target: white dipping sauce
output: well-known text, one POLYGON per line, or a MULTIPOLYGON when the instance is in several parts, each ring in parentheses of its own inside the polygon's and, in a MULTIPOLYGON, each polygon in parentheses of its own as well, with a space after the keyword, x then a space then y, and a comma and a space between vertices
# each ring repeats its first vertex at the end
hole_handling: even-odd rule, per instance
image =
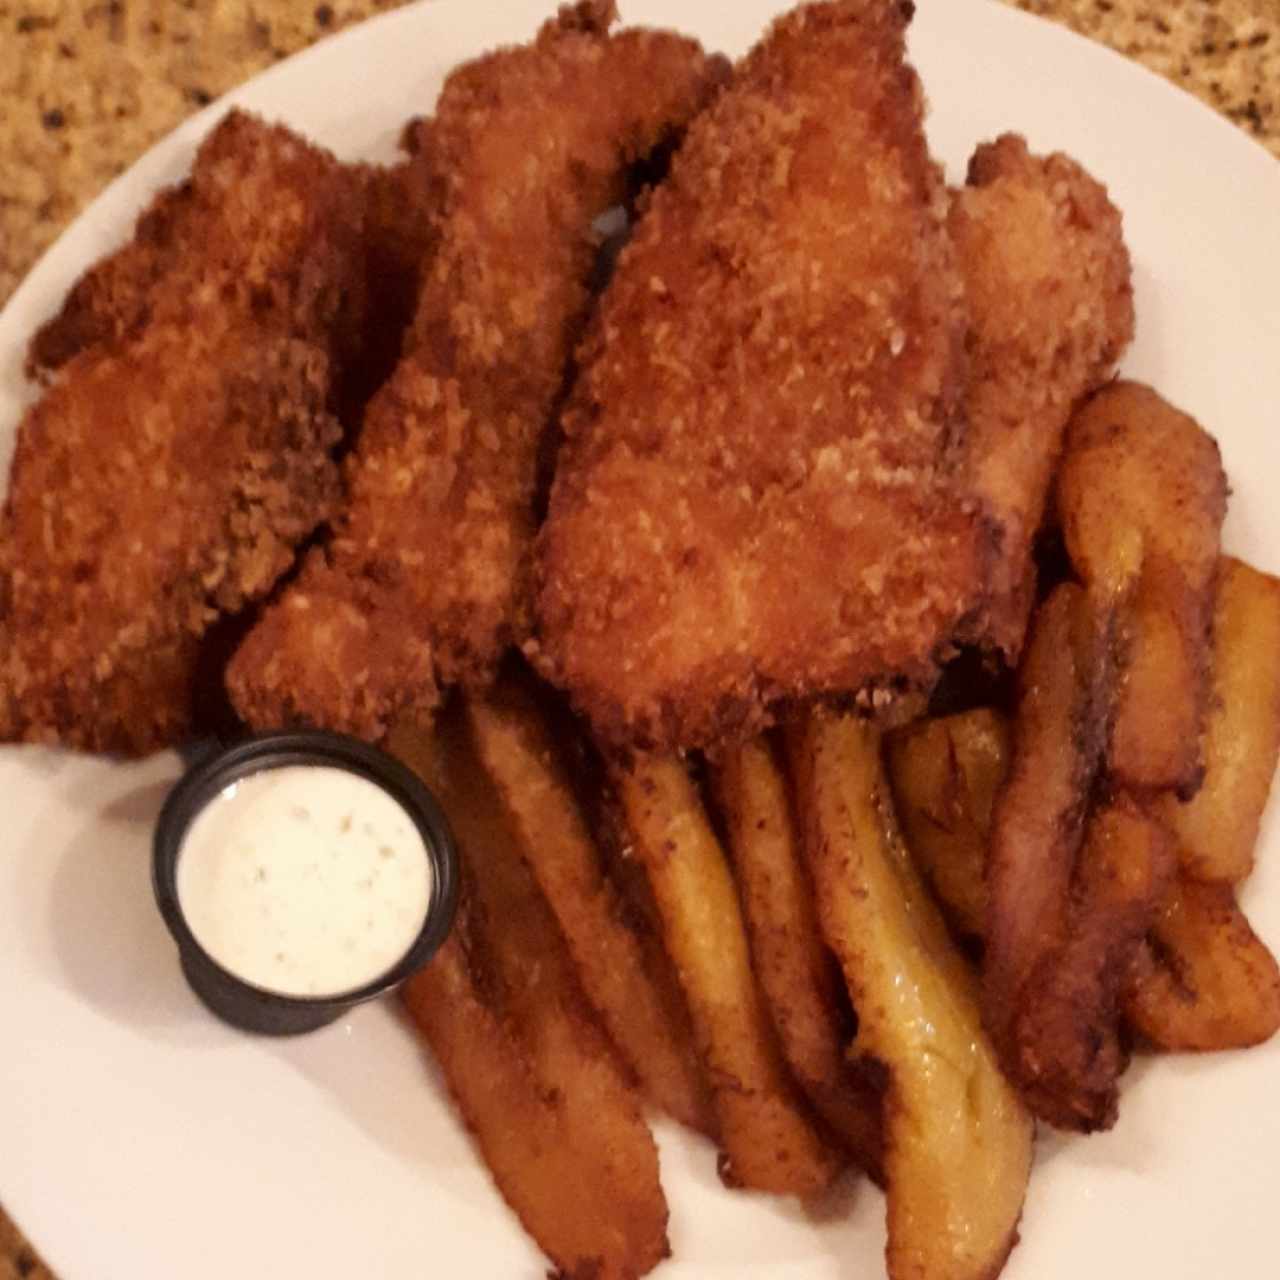
POLYGON ((433 871, 422 835, 402 806, 376 784, 344 768, 298 765, 262 770, 228 786, 199 813, 187 831, 177 858, 176 877, 180 907, 197 941, 221 966, 252 984, 288 995, 333 995, 351 991, 381 976, 401 959, 421 931, 432 890, 433 871))

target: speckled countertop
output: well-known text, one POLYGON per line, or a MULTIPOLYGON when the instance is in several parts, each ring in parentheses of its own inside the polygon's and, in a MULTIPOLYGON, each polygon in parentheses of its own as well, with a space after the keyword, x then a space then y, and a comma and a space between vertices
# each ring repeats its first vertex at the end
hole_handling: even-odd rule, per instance
MULTIPOLYGON (((285 55, 402 0, 309 4, 280 0, 147 0, 0 0, 0 306, 40 254, 90 199, 152 143, 198 107, 285 55)), ((1116 48, 1187 88, 1244 128, 1280 158, 1280 0, 1018 0, 1018 7, 1048 17, 1116 48)), ((50 1274, 0 1208, 0 1280, 49 1280, 50 1274)))
MULTIPOLYGON (((39 254, 106 182, 194 109, 278 59, 400 0, 358 0, 314 5, 283 0, 184 0, 169 4, 120 0, 0 0, 0 305, 39 254)), ((1280 0, 1020 0, 1020 7, 1059 20, 1134 57, 1189 88, 1280 153, 1280 0)))

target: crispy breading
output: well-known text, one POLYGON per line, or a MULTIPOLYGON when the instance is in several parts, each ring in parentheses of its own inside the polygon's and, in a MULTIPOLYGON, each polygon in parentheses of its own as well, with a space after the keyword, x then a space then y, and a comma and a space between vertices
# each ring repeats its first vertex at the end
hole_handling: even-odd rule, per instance
POLYGON ((152 324, 188 321, 198 311, 207 325, 211 316, 268 315, 286 320, 291 335, 318 342, 338 355, 355 349, 364 318, 362 277, 348 256, 356 252, 362 227, 358 176, 284 126, 272 126, 240 110, 232 110, 200 144, 189 179, 160 193, 138 219, 133 239, 89 269, 69 293, 60 311, 38 330, 28 349, 29 371, 50 373, 84 350, 102 345, 115 346, 152 324))
POLYGON ((217 618, 265 595, 292 564, 296 548, 335 507, 339 475, 330 455, 341 435, 332 409, 351 331, 347 324, 362 299, 361 209, 349 175, 333 158, 289 132, 235 112, 201 145, 189 183, 159 196, 133 243, 90 271, 33 346, 33 356, 62 370, 19 426, 8 499, 0 519, 0 738, 33 740, 122 753, 141 753, 182 739, 200 715, 198 684, 202 639, 217 618))
POLYGON ((352 166, 364 207, 365 319, 357 346, 358 359, 345 378, 340 413, 344 424, 358 424, 369 401, 395 369, 414 318, 422 281, 434 258, 438 230, 433 214, 441 198, 440 180, 434 164, 434 151, 415 121, 409 124, 401 141, 411 154, 396 164, 352 166))
POLYGON ((299 579, 269 611, 233 661, 227 681, 244 719, 261 726, 303 721, 378 739, 397 714, 425 720, 437 702, 438 683, 485 684, 505 648, 528 632, 534 504, 544 438, 589 302, 588 282, 598 247, 592 221, 624 195, 627 170, 698 111, 724 75, 722 60, 705 57, 696 42, 664 32, 633 30, 607 35, 614 7, 602 1, 567 10, 529 45, 501 50, 462 66, 449 77, 428 130, 443 185, 436 249, 403 360, 366 414, 359 444, 346 469, 349 499, 327 546, 313 554, 299 579))
POLYGON ((978 634, 1015 663, 1024 641, 1034 593, 1034 568, 1031 555, 1069 416, 1077 401, 1106 381, 1133 335, 1134 319, 1130 258, 1123 239, 1121 215, 1102 186, 1074 160, 1062 154, 1034 156, 1021 136, 1008 133, 974 151, 965 186, 953 192, 949 223, 968 297, 970 370, 965 397, 972 481, 1000 524, 1000 554, 993 567, 992 600, 978 634))
POLYGON ((853 1, 805 6, 782 17, 737 69, 731 86, 691 127, 665 183, 654 191, 618 264, 582 353, 583 369, 562 422, 566 433, 538 551, 540 636, 534 658, 569 693, 605 742, 664 750, 748 735, 786 701, 860 693, 875 703, 908 684, 928 684, 958 622, 979 603, 990 544, 986 521, 955 485, 963 372, 964 294, 945 229, 946 195, 926 149, 919 80, 903 60, 908 5, 853 1))

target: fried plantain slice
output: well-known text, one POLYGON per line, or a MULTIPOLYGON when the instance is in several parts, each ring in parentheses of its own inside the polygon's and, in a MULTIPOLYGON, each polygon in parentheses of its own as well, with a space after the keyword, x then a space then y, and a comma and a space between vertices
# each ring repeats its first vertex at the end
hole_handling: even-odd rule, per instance
POLYGON ((1008 774, 1011 732, 1007 718, 993 708, 977 708, 971 711, 919 721, 885 737, 885 758, 896 806, 909 849, 955 930, 972 938, 984 935, 987 904, 985 865, 995 796, 1008 774))
POLYGON ((1234 886, 1221 883, 1197 883, 1184 875, 1177 878, 1151 931, 1150 945, 1140 957, 1124 1004, 1130 1023, 1155 1045, 1166 1050, 1212 1051, 1252 1046, 1270 1038, 1280 1026, 1280 970, 1272 953, 1254 932, 1236 900, 1234 886))
POLYGON ((424 777, 448 811, 460 847, 465 885, 462 927, 406 990, 407 1005, 437 1059, 499 1189, 544 1252, 566 1276, 634 1280, 669 1255, 666 1202, 659 1182, 656 1146, 640 1112, 639 1098, 624 1080, 608 1040, 587 1005, 553 916, 522 863, 502 820, 500 805, 456 715, 445 715, 436 734, 398 728, 390 738, 391 747, 424 777))
POLYGON ((1010 775, 994 806, 986 876, 988 899, 983 980, 984 1022, 1001 1053, 1006 1069, 1016 1073, 1017 1053, 1011 1034, 1025 982, 1063 941, 1071 881, 1087 817, 1090 790, 1103 750, 1112 668, 1106 631, 1100 631, 1084 591, 1073 583, 1059 586, 1035 614, 1019 674, 1010 775))
POLYGON ((711 828, 693 779, 679 757, 639 757, 628 767, 617 767, 616 785, 632 839, 644 863, 663 924, 664 936, 687 997, 701 1059, 711 1086, 720 1131, 722 1180, 728 1185, 802 1196, 817 1194, 831 1182, 845 1161, 816 1125, 785 1064, 755 981, 735 885, 724 853, 711 828))
POLYGON ((716 1129, 709 1092, 694 1048, 688 1014, 676 990, 668 990, 650 967, 642 943, 589 831, 531 678, 508 673, 487 696, 467 699, 464 710, 475 748, 495 785, 519 852, 555 915, 589 1000, 648 1098, 683 1123, 710 1135, 716 1129))
POLYGON ((1149 791, 1175 789, 1185 796, 1195 793, 1204 771, 1199 742, 1208 696, 1208 638, 1213 585, 1228 490, 1216 441, 1193 420, 1144 385, 1119 380, 1096 394, 1072 420, 1055 493, 1068 553, 1099 615, 1117 611, 1122 658, 1107 759, 1109 775, 1121 786, 1149 791))
POLYGON ((1007 1040, 1014 1057, 1012 1073, 1034 1114, 1060 1128, 1088 1132, 1111 1127, 1118 1115, 1118 1082, 1129 1061, 1128 1049, 1121 1035, 1120 1001, 1140 946, 1175 871, 1175 849, 1171 836, 1129 797, 1122 795, 1093 812, 1074 873, 1063 935, 1023 983, 1007 1040))
POLYGON ((1203 735, 1204 781, 1196 796, 1182 804, 1173 796, 1159 798, 1158 813, 1179 839, 1182 864, 1190 878, 1238 883, 1251 872, 1259 827, 1280 752, 1280 580, 1226 555, 1220 562, 1214 610, 1210 706, 1203 735))
POLYGON ((790 753, 823 934, 838 958, 860 1019, 856 1048, 882 1064, 888 1075, 884 1114, 888 1225, 887 1263, 891 1280, 984 1280, 997 1274, 1013 1245, 1030 1169, 1033 1123, 1002 1072, 981 1024, 976 983, 902 843, 881 761, 879 731, 851 717, 815 713, 806 719, 790 739, 790 753))
POLYGON ((815 1109, 863 1169, 882 1182, 881 1095, 871 1078, 846 1056, 853 1033, 853 1020, 836 961, 823 940, 785 775, 769 739, 761 736, 727 752, 714 769, 713 786, 726 829, 755 970, 786 1061, 815 1109))

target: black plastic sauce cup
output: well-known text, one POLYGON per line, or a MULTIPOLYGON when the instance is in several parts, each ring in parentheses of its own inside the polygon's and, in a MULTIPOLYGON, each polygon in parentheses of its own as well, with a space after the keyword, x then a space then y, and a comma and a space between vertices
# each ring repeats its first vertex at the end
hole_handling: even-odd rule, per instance
POLYGON ((210 754, 202 754, 169 794, 159 816, 153 843, 153 885, 158 906, 176 942, 185 976, 198 997, 223 1020, 242 1029, 274 1035, 299 1034, 328 1024, 352 1006, 390 992, 429 960, 447 936, 455 911, 458 882, 456 846, 444 812, 420 779, 398 760, 356 739, 322 731, 291 731, 252 737, 210 754), (394 966, 366 984, 352 990, 317 996, 286 995, 248 982, 218 964, 198 943, 185 917, 177 893, 177 867, 184 839, 195 817, 230 785, 251 775, 284 767, 310 765, 342 768, 377 785, 401 806, 421 834, 433 872, 431 894, 419 933, 407 952, 394 966))

